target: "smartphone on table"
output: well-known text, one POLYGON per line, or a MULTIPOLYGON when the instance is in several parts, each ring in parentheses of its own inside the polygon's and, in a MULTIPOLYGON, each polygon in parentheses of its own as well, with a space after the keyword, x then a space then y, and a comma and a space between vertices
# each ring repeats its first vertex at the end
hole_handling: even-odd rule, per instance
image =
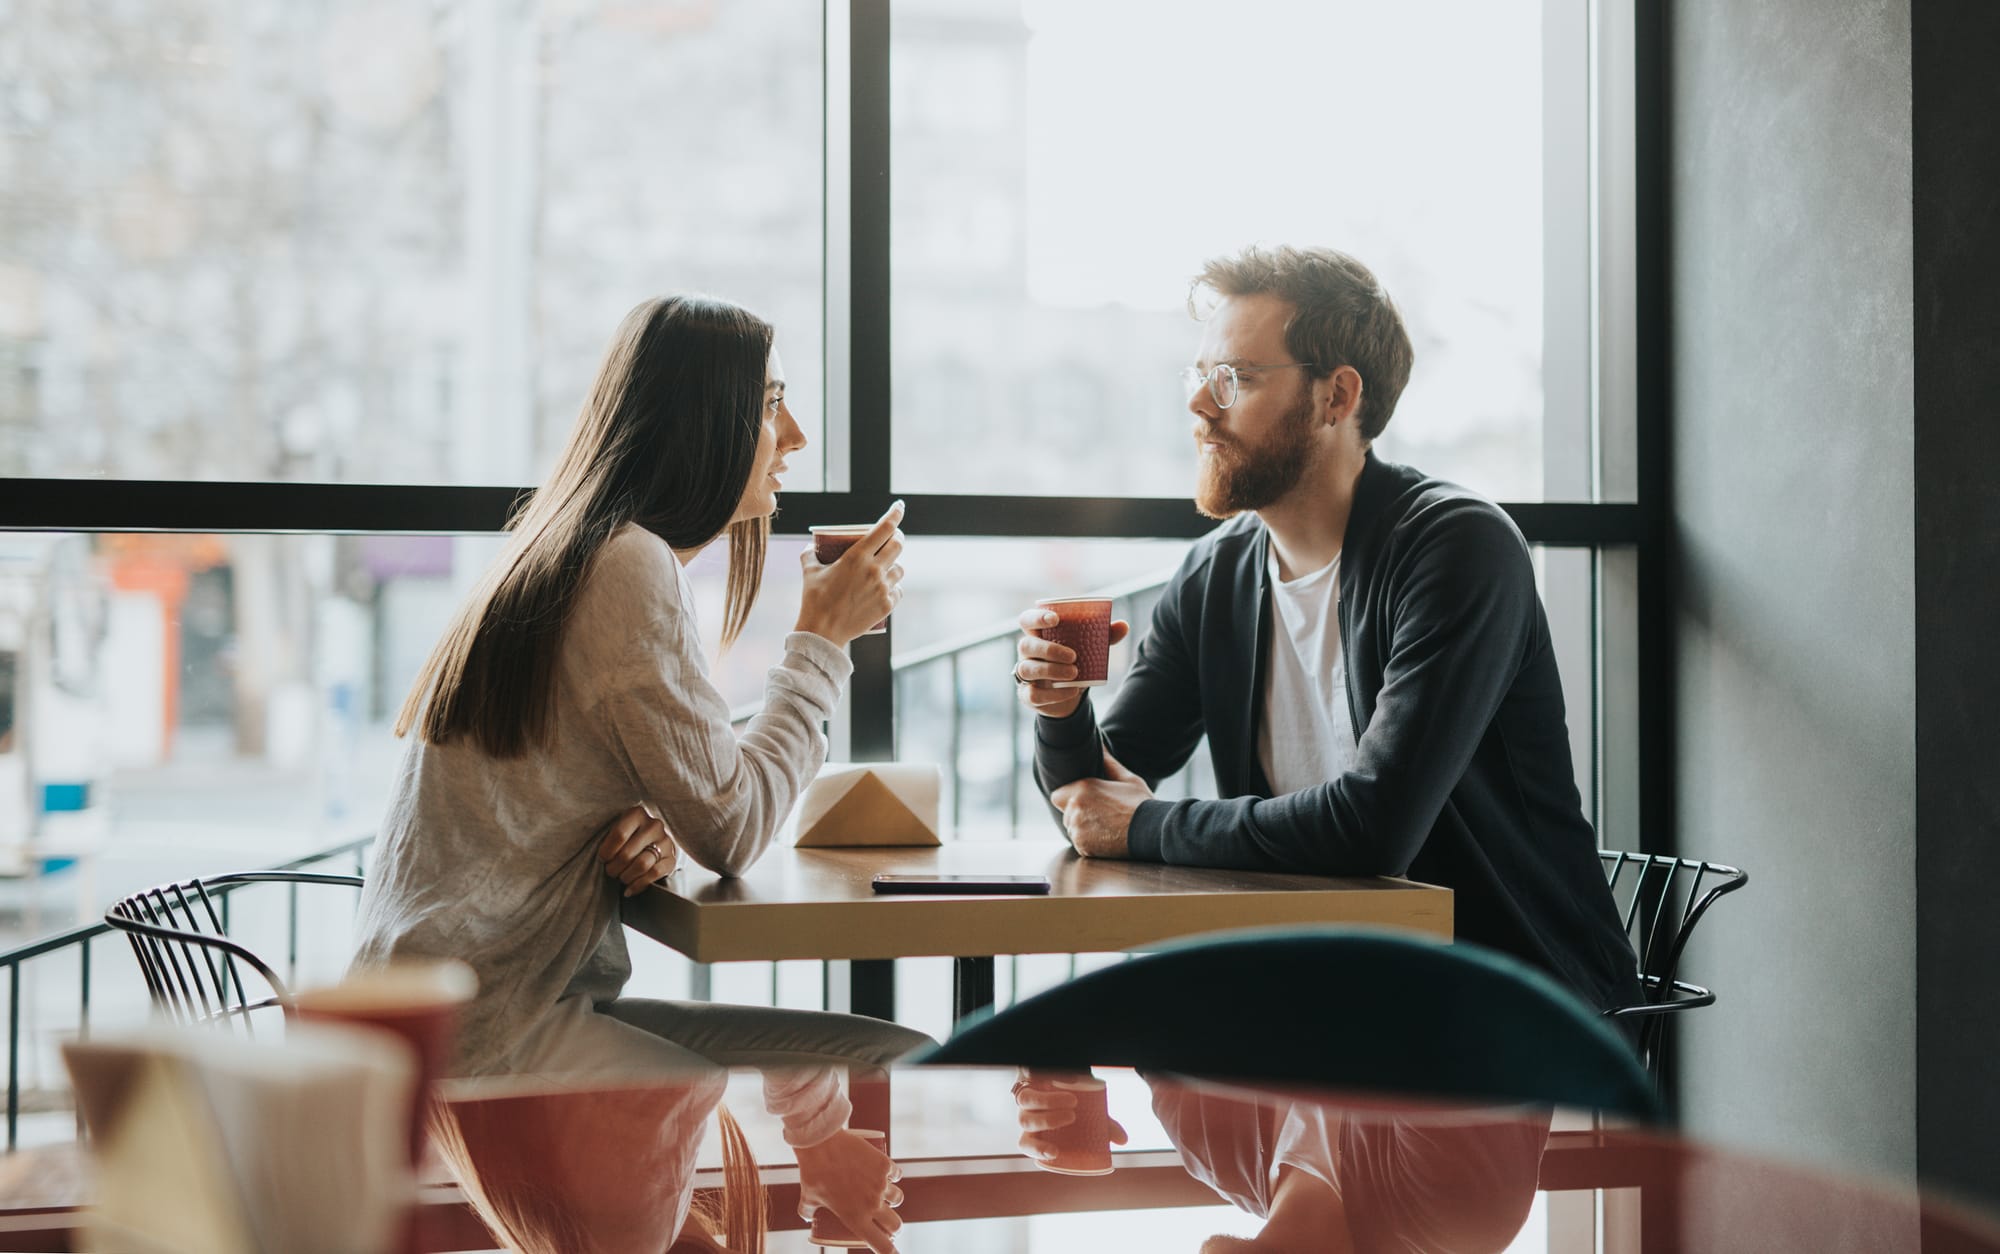
POLYGON ((931 874, 879 874, 872 877, 873 892, 885 894, 965 894, 969 895, 1012 894, 1046 895, 1050 892, 1050 881, 1041 875, 931 874))

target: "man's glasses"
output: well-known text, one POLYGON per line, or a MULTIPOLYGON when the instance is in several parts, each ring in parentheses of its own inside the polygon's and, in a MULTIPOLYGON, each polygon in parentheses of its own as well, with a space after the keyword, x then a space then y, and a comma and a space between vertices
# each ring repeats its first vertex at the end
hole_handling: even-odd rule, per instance
POLYGON ((1184 367, 1179 374, 1187 397, 1191 399, 1205 384, 1212 400, 1219 409, 1229 409, 1239 397, 1241 375, 1260 371, 1299 367, 1313 368, 1317 363, 1298 362, 1257 365, 1234 366, 1225 362, 1216 365, 1205 372, 1194 366, 1184 367))

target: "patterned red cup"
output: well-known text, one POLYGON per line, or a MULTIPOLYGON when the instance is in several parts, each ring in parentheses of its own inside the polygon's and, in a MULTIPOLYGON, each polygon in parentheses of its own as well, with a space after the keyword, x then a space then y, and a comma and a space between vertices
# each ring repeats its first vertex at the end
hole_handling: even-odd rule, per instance
MULTIPOLYGON (((815 559, 823 565, 830 565, 837 561, 846 551, 873 529, 874 524, 814 526, 807 528, 813 538, 815 559)), ((862 634, 866 635, 883 634, 887 629, 887 617, 862 634)))
POLYGON ((1037 601, 1037 606, 1055 611, 1059 618, 1057 625, 1036 632, 1039 637, 1065 646, 1075 651, 1078 676, 1075 680, 1053 682, 1049 686, 1057 688, 1076 688, 1103 685, 1108 679, 1109 634, 1112 617, 1112 601, 1106 598, 1072 597, 1068 598, 1045 598, 1037 601))
POLYGON ((1042 1169, 1061 1174, 1078 1175, 1104 1175, 1113 1170, 1106 1084, 1095 1076, 1052 1081, 1048 1087, 1073 1093, 1076 1097, 1075 1122, 1040 1134, 1058 1149, 1055 1158, 1035 1160, 1042 1169))

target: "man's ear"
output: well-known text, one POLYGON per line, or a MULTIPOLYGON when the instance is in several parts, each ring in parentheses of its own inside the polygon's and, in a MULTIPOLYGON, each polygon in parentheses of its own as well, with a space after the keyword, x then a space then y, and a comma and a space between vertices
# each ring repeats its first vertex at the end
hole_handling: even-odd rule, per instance
POLYGON ((1342 365, 1323 381, 1325 400, 1321 411, 1323 419, 1328 426, 1337 426, 1352 419, 1360 407, 1363 395, 1363 380, 1352 366, 1342 365))

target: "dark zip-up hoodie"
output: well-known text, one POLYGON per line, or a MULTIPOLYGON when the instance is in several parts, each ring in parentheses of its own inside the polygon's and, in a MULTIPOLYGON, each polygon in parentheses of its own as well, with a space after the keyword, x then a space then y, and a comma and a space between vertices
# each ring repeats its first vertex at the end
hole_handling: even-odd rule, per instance
POLYGON ((1339 617, 1356 754, 1351 770, 1314 787, 1272 798, 1256 749, 1272 614, 1266 528, 1254 514, 1241 515, 1196 544, 1163 591, 1131 670, 1100 727, 1088 699, 1066 720, 1037 719, 1036 774, 1044 794, 1077 778, 1103 776, 1099 745, 1152 785, 1181 769, 1206 734, 1221 799, 1144 802, 1133 815, 1128 835, 1131 858, 1181 864, 1326 874, 1406 876, 1454 890, 1455 936, 1506 952, 1551 973, 1600 1010, 1640 1002, 1635 958, 1619 920, 1575 786, 1561 684, 1528 547, 1506 512, 1481 496, 1368 454, 1357 482, 1341 553, 1339 617))

